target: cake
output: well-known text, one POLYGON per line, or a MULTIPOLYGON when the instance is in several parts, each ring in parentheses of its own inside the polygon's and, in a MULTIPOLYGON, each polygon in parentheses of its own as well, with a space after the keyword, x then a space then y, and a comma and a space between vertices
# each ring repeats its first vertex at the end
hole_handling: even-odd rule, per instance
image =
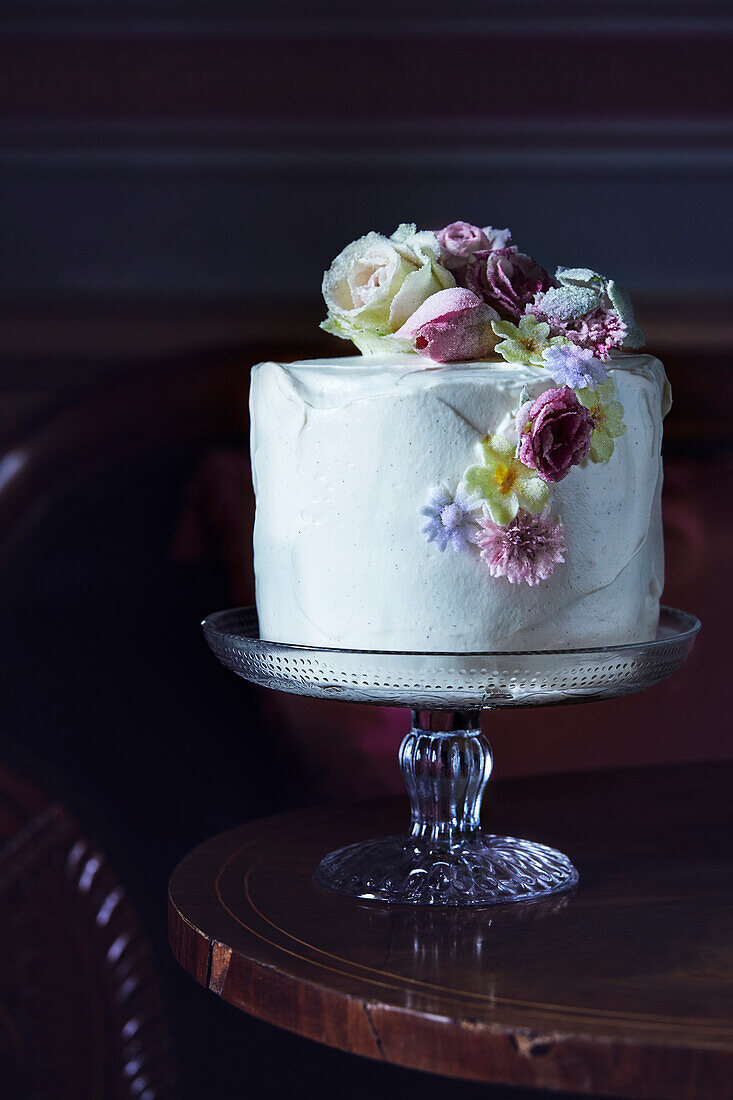
POLYGON ((262 362, 253 369, 250 394, 252 471, 256 497, 254 544, 257 605, 261 637, 303 645, 394 651, 455 652, 565 649, 649 640, 656 634, 664 571, 661 521, 662 421, 671 400, 660 360, 639 350, 643 343, 628 297, 614 281, 586 268, 558 268, 554 278, 512 243, 509 231, 458 222, 434 233, 403 225, 389 238, 372 233, 345 248, 324 276, 328 331, 354 342, 362 354, 289 363, 262 362))

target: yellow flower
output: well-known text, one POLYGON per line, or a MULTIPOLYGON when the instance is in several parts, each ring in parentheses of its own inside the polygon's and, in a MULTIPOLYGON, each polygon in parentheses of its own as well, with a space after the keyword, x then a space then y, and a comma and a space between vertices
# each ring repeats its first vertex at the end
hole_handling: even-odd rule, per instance
POLYGON ((593 389, 583 389, 575 391, 579 400, 589 411, 593 424, 590 445, 590 455, 594 462, 607 462, 611 457, 615 449, 614 439, 623 435, 626 431, 626 426, 623 420, 623 405, 615 399, 615 388, 613 380, 610 379, 593 389))
POLYGON ((464 475, 463 485, 469 494, 478 494, 486 505, 494 521, 503 526, 509 524, 516 516, 520 506, 535 515, 542 511, 549 497, 548 485, 531 470, 516 458, 514 445, 503 437, 495 435, 482 440, 481 445, 484 464, 470 467, 464 475))
POLYGON ((549 338, 550 327, 547 323, 538 321, 534 314, 525 314, 520 318, 518 326, 506 321, 493 322, 492 327, 495 334, 503 339, 494 349, 508 362, 534 365, 544 367, 543 352, 548 348, 566 343, 561 337, 549 338))

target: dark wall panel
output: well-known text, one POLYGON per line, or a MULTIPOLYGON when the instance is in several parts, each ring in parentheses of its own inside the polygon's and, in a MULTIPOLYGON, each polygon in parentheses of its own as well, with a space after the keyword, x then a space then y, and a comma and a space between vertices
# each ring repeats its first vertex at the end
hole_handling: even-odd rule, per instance
POLYGON ((657 291, 733 290, 730 230, 720 217, 730 198, 731 182, 727 175, 711 178, 635 178, 632 174, 565 175, 525 169, 515 177, 487 172, 458 174, 382 169, 376 161, 370 168, 317 170, 300 167, 255 172, 104 167, 47 174, 41 171, 6 172, 0 184, 4 264, 0 267, 0 292, 15 296, 66 294, 227 297, 243 294, 315 297, 323 269, 342 246, 372 227, 390 233, 399 220, 415 219, 424 226, 437 225, 461 216, 513 227, 515 238, 549 266, 585 264, 617 276, 633 288, 657 291))
POLYGON ((722 0, 620 0, 612 7, 571 1, 550 5, 543 0, 446 4, 375 1, 367 8, 313 0, 308 4, 274 0, 266 6, 223 0, 104 0, 15 0, 0 7, 0 235, 5 261, 0 272, 0 292, 14 298, 134 295, 215 299, 250 294, 313 298, 323 268, 344 243, 371 228, 389 232, 401 219, 434 225, 459 217, 509 226, 544 263, 590 263, 649 293, 733 292, 733 238, 728 211, 733 180, 733 5, 722 0))

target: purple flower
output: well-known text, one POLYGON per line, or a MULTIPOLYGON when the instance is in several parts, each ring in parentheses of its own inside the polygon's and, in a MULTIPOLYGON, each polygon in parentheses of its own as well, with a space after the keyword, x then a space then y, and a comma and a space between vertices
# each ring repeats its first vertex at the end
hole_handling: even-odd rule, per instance
POLYGON ((464 221, 455 221, 436 233, 441 249, 441 264, 453 271, 460 271, 465 269, 473 253, 508 247, 512 236, 508 229, 499 230, 489 226, 481 228, 464 221))
POLYGON ((532 258, 520 252, 513 245, 505 248, 473 252, 473 259, 466 272, 466 285, 496 310, 503 319, 517 321, 538 294, 552 287, 552 280, 546 271, 532 258))
POLYGON ((571 467, 581 462, 589 452, 593 421, 588 411, 579 401, 573 390, 566 386, 546 391, 531 404, 520 409, 517 419, 519 435, 518 457, 522 463, 532 469, 536 469, 541 478, 550 482, 560 482, 569 472, 571 467))
POLYGON ((544 365, 556 383, 562 386, 566 386, 576 389, 593 388, 606 379, 607 371, 603 363, 594 357, 592 350, 572 344, 563 346, 551 346, 543 352, 544 365))
POLYGON ((429 517, 421 529, 428 542, 434 542, 441 553, 450 545, 451 549, 456 552, 463 550, 469 542, 473 542, 476 528, 472 513, 477 503, 459 490, 453 496, 442 484, 431 491, 428 504, 420 509, 420 514, 429 517))
POLYGON ((493 577, 506 577, 511 584, 526 583, 531 586, 550 577, 558 563, 564 562, 565 547, 564 527, 550 516, 547 509, 537 516, 521 509, 508 526, 502 526, 493 521, 487 512, 479 522, 480 529, 475 538, 481 557, 486 563, 493 577))
POLYGON ((492 352, 497 340, 490 323, 499 319, 494 310, 469 290, 455 287, 437 292, 424 301, 407 321, 396 333, 396 337, 413 340, 414 351, 429 357, 436 362, 448 362, 484 358, 492 352))

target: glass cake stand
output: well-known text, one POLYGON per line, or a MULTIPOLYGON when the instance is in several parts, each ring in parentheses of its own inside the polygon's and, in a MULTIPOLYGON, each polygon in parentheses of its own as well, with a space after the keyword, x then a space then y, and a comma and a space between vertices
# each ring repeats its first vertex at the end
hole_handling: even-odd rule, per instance
POLYGON ((672 674, 688 656, 701 623, 689 614, 663 606, 655 641, 575 650, 507 653, 450 653, 382 652, 301 646, 261 640, 254 607, 221 611, 208 616, 202 624, 209 647, 225 666, 256 685, 319 698, 412 708, 412 728, 402 742, 398 758, 411 803, 411 828, 403 835, 369 840, 329 853, 315 871, 316 882, 341 894, 364 900, 419 905, 480 906, 540 898, 572 888, 579 876, 567 856, 540 843, 483 833, 479 819, 482 796, 492 768, 491 748, 479 729, 481 710, 587 702, 618 697, 650 687, 672 674))

